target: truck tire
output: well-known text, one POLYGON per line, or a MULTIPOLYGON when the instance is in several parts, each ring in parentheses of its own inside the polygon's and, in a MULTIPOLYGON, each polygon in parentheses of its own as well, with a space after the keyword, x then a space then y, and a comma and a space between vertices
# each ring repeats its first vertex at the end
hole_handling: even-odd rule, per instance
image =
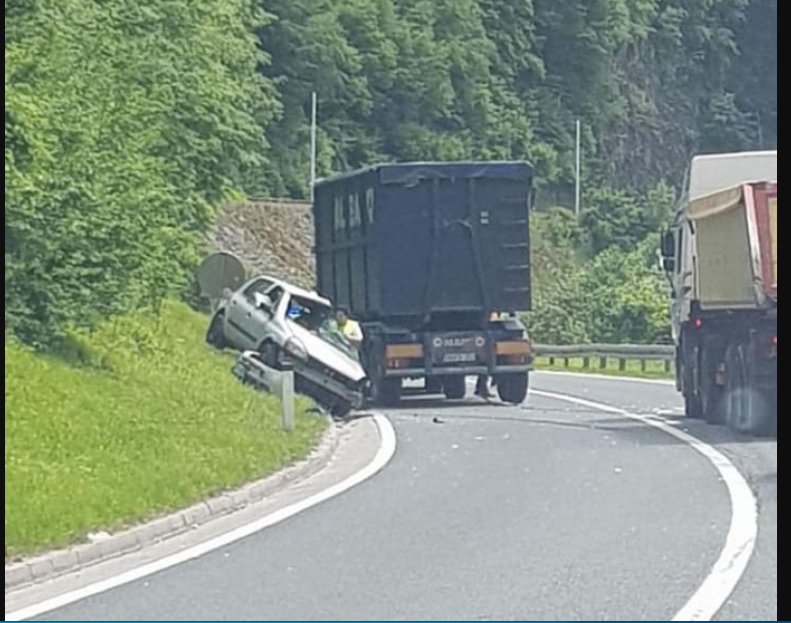
POLYGON ((465 398, 466 394, 466 378, 463 376, 451 376, 444 379, 443 384, 443 390, 447 399, 452 400, 461 400, 465 398))
POLYGON ((497 390, 501 400, 509 404, 520 405, 526 400, 529 386, 529 373, 520 373, 516 374, 508 374, 497 377, 497 390))
POLYGON ((443 392, 443 387, 441 379, 437 377, 427 377, 425 380, 425 387, 424 392, 427 394, 439 394, 443 392))
POLYGON ((371 384, 370 388, 371 396, 371 401, 374 406, 385 407, 394 407, 398 405, 401 399, 402 387, 402 382, 400 378, 389 378, 385 376, 383 367, 380 362, 375 368, 376 372, 371 377, 371 384))
POLYGON ((701 355, 700 376, 700 399, 702 416, 706 422, 712 425, 724 424, 726 420, 724 404, 725 391, 723 387, 717 384, 717 376, 721 359, 721 348, 716 340, 713 338, 705 341, 701 355))
POLYGON ((224 334, 223 327, 224 318, 223 314, 216 314, 212 319, 206 335, 206 340, 207 344, 216 349, 223 350, 229 346, 224 334))
POLYGON ((385 407, 395 407, 400 403, 402 386, 399 378, 381 378, 373 383, 372 391, 374 404, 385 407))
POLYGON ((703 407, 700 394, 696 382, 699 375, 699 351, 692 339, 682 339, 681 351, 682 387, 686 416, 691 419, 700 419, 703 415, 703 407))
POLYGON ((777 428, 776 389, 772 390, 756 387, 753 381, 750 369, 746 344, 733 345, 729 350, 726 362, 728 383, 727 398, 727 422, 730 428, 738 433, 753 436, 762 436, 771 435, 777 428))

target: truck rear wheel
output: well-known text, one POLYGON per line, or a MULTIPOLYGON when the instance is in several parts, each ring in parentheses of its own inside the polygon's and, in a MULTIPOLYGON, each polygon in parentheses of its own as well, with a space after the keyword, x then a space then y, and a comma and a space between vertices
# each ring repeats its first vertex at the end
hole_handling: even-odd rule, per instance
POLYGON ((497 377, 497 391, 502 401, 511 404, 520 405, 526 400, 529 386, 529 373, 521 373, 517 374, 508 374, 497 377))
POLYGON ((743 343, 729 349, 726 362, 727 374, 727 423, 731 429, 741 434, 756 436, 768 436, 777 430, 777 412, 776 389, 772 390, 755 386, 750 369, 747 348, 743 343))
POLYGON ((443 386, 440 378, 436 377, 427 377, 425 380, 425 393, 430 394, 440 394, 443 390, 443 386))
POLYGON ((681 353, 680 353, 682 376, 682 393, 685 405, 685 413, 688 418, 695 419, 700 419, 703 415, 703 406, 700 394, 698 388, 697 378, 699 375, 700 364, 699 357, 699 350, 695 345, 692 338, 686 339, 682 338, 681 353))
POLYGON ((713 425, 725 424, 726 416, 724 406, 724 388, 716 383, 721 359, 721 348, 714 339, 709 339, 704 344, 703 352, 701 354, 700 381, 700 398, 702 415, 706 422, 713 425))
POLYGON ((371 401, 375 406, 386 407, 394 407, 398 405, 401 398, 402 386, 402 382, 400 378, 386 377, 383 371, 379 370, 377 374, 371 379, 371 401))
POLYGON ((465 398, 466 394, 466 380, 465 376, 451 376, 443 379, 443 390, 447 399, 452 400, 461 400, 465 398))

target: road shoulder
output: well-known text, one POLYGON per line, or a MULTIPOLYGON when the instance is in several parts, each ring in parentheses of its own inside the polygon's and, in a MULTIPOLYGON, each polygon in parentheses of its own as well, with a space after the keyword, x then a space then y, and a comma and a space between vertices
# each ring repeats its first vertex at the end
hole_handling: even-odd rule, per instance
POLYGON ((380 426, 375 419, 364 417, 349 422, 330 426, 322 441, 308 458, 270 477, 216 497, 184 510, 111 536, 104 540, 49 554, 20 563, 6 566, 6 614, 84 588, 93 584, 193 548, 297 503, 341 482, 363 469, 374 460, 382 444, 380 426))

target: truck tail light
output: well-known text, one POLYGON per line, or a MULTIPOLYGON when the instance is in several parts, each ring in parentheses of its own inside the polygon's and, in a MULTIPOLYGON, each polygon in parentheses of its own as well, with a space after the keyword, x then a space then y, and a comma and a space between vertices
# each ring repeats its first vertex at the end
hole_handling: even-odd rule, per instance
POLYGON ((498 361, 505 365, 523 365, 529 363, 532 358, 532 350, 530 342, 526 340, 520 340, 518 341, 498 342, 495 348, 498 361))

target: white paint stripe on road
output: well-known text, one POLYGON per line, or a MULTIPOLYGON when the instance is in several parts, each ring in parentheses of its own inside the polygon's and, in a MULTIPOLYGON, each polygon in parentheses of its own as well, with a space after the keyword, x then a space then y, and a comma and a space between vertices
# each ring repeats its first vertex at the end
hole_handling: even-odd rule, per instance
POLYGON ((644 378, 591 373, 568 371, 541 370, 540 368, 534 372, 542 376, 556 376, 571 377, 610 381, 638 383, 645 384, 666 386, 675 384, 674 380, 644 378))
POLYGON ((192 560, 270 527, 341 494, 349 490, 375 475, 387 465, 395 453, 397 444, 395 431, 388 419, 381 415, 375 414, 373 418, 378 427, 381 439, 380 448, 371 463, 345 480, 301 501, 272 513, 253 522, 207 541, 156 561, 76 590, 10 613, 5 613, 5 621, 22 621, 104 592, 153 574, 192 560))
POLYGON ((706 458, 715 468, 726 485, 729 494, 731 507, 731 522, 725 544, 718 559, 708 575, 698 589, 672 620, 677 621, 711 621, 726 602, 742 577, 753 554, 758 534, 758 512, 756 499, 748 483, 733 463, 717 449, 693 436, 654 418, 632 413, 604 404, 566 395, 536 390, 531 390, 531 394, 574 404, 636 420, 658 429, 689 445, 706 458))

